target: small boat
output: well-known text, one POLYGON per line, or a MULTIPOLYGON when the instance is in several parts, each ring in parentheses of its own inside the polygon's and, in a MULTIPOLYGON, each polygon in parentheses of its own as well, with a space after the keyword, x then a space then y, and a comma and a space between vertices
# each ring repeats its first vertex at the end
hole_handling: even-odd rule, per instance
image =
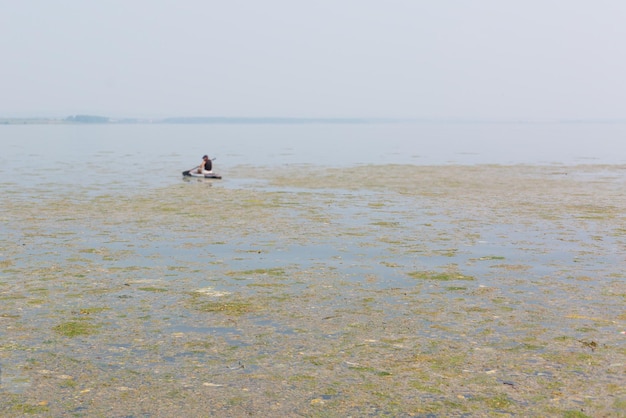
POLYGON ((203 171, 202 173, 198 173, 195 169, 191 170, 187 170, 182 172, 183 176, 188 177, 193 177, 211 179, 222 179, 221 175, 217 174, 212 171, 203 171))

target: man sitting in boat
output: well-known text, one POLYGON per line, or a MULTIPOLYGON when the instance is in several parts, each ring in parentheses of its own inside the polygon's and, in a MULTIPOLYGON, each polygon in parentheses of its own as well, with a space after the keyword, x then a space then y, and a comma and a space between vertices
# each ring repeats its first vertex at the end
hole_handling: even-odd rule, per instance
POLYGON ((202 158, 203 160, 199 167, 198 168, 197 172, 200 174, 208 174, 212 173, 212 163, 211 159, 209 159, 208 155, 204 155, 202 158))

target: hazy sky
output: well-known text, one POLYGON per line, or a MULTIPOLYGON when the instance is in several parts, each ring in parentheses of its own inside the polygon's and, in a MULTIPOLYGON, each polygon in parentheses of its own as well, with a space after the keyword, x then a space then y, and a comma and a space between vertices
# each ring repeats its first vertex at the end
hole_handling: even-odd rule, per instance
POLYGON ((549 119, 554 118, 626 118, 626 0, 227 0, 0 0, 0 116, 64 116, 80 113, 122 116, 247 116, 549 119))

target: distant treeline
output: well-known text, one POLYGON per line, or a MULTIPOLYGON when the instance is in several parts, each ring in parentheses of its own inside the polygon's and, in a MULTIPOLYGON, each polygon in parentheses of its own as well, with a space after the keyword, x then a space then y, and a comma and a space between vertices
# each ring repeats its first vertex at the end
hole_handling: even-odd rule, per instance
POLYGON ((108 123, 111 121, 108 117, 89 115, 76 115, 74 116, 69 116, 64 120, 68 122, 83 123, 108 123))
MULTIPOLYGON (((399 120, 387 119, 345 118, 303 118, 281 117, 183 117, 153 118, 149 119, 127 118, 123 119, 94 115, 73 115, 61 120, 48 120, 48 122, 67 123, 104 124, 110 123, 121 124, 139 124, 144 123, 157 124, 161 123, 166 124, 357 124, 397 122, 399 120)), ((31 121, 35 123, 41 123, 46 121, 46 119, 32 119, 31 121)))
POLYGON ((162 123, 177 124, 350 124, 369 123, 382 120, 377 120, 358 118, 300 118, 278 117, 176 117, 172 118, 166 118, 158 121, 162 123))
POLYGON ((77 115, 67 117, 64 121, 75 123, 152 123, 156 124, 160 123, 169 124, 358 124, 388 122, 392 122, 395 120, 377 119, 353 118, 302 118, 280 117, 173 117, 157 119, 115 119, 107 117, 90 115, 77 115))
POLYGON ((615 120, 564 120, 542 121, 510 120, 469 120, 455 119, 447 120, 425 119, 364 118, 311 118, 289 117, 177 117, 155 118, 114 118, 96 115, 77 114, 61 119, 29 118, 0 118, 0 124, 133 124, 263 124, 290 125, 313 124, 371 124, 404 123, 451 124, 472 124, 495 123, 501 124, 554 123, 562 124, 567 123, 626 123, 626 120, 619 119, 615 120))
POLYGON ((509 120, 486 119, 482 120, 470 119, 408 119, 386 118, 308 118, 286 117, 180 117, 158 118, 112 118, 103 116, 78 114, 62 118, 22 118, 0 117, 0 125, 33 124, 276 124, 280 125, 291 124, 368 124, 405 123, 442 124, 626 124, 626 119, 573 119, 551 120, 525 120, 521 119, 509 120))
POLYGON ((0 118, 0 124, 63 124, 67 123, 72 124, 354 124, 387 123, 401 122, 402 120, 395 119, 365 118, 305 118, 283 117, 180 117, 158 118, 113 118, 104 116, 79 114, 81 115, 72 115, 62 119, 30 118, 0 118))

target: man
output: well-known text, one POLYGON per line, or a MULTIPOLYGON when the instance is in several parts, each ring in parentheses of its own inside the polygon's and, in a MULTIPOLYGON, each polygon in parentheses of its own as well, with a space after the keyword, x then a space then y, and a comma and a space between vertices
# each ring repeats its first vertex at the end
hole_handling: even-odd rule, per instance
POLYGON ((208 155, 204 155, 202 158, 203 160, 199 167, 198 166, 198 171, 197 171, 199 174, 208 172, 212 172, 212 163, 211 159, 209 159, 208 155))

